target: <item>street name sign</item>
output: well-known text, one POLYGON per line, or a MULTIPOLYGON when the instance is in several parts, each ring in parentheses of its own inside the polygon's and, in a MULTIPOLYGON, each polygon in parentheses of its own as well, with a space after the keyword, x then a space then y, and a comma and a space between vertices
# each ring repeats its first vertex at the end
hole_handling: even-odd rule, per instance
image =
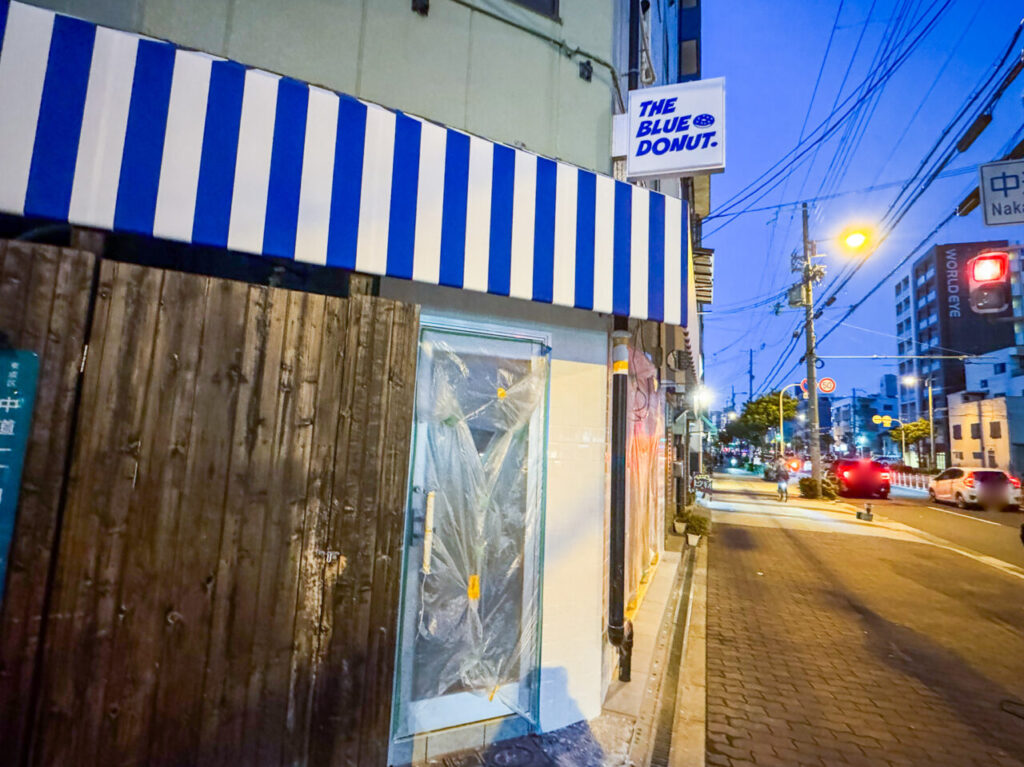
POLYGON ((649 179, 691 176, 723 171, 725 166, 725 78, 709 79, 630 91, 627 112, 627 176, 631 179, 649 179))
POLYGON ((1019 224, 1024 223, 1024 160, 1012 160, 985 164, 980 166, 980 185, 981 205, 984 212, 984 223, 989 226, 1019 224))
POLYGON ((29 436, 38 375, 38 358, 36 354, 28 351, 0 350, 0 601, 2 601, 7 562, 14 529, 21 475, 29 436))

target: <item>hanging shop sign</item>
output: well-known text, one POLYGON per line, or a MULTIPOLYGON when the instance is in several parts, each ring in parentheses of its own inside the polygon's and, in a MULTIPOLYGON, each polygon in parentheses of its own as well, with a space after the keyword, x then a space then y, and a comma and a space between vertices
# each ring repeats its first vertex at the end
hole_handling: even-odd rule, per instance
POLYGON ((627 176, 632 179, 690 176, 723 171, 725 167, 725 78, 711 79, 636 90, 629 92, 628 116, 627 176))
POLYGON ((0 350, 0 601, 2 598, 9 550, 13 535, 21 475, 30 429, 31 416, 35 398, 38 369, 38 358, 36 354, 26 351, 0 350))

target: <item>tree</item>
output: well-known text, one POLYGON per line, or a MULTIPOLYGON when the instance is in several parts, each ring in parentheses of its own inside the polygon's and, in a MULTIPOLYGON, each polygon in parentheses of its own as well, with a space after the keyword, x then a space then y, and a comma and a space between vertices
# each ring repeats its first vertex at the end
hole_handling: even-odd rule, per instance
MULTIPOLYGON (((779 427, 779 395, 777 391, 762 396, 745 404, 741 415, 727 425, 724 431, 730 440, 735 439, 763 446, 769 430, 779 427)), ((797 403, 796 399, 784 394, 783 399, 783 419, 795 418, 797 403)))
POLYGON ((914 446, 918 443, 929 438, 931 434, 930 424, 928 420, 924 419, 920 419, 916 421, 908 423, 901 427, 897 427, 889 430, 888 434, 895 444, 901 444, 904 437, 907 446, 914 446))

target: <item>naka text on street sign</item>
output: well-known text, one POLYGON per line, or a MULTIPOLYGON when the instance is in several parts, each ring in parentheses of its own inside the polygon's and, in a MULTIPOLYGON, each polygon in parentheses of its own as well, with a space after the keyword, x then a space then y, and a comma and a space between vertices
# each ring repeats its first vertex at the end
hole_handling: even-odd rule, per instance
POLYGON ((1016 224, 1024 223, 1024 160, 1009 160, 980 165, 980 192, 985 224, 990 226, 1016 224))

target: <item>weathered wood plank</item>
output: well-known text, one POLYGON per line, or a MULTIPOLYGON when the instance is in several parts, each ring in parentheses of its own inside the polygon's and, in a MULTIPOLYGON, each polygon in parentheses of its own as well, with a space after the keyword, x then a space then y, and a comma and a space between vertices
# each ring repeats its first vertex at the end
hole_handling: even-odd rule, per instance
POLYGON ((155 718, 159 725, 152 732, 149 765, 197 764, 203 711, 203 685, 217 585, 216 580, 223 522, 223 508, 240 377, 241 348, 244 342, 244 319, 248 292, 245 284, 223 280, 211 280, 207 292, 205 328, 198 363, 189 453, 185 473, 181 518, 177 531, 173 572, 167 576, 172 582, 162 649, 155 718))
POLYGON ((250 323, 249 334, 254 335, 259 348, 253 362, 253 374, 258 382, 258 396, 250 403, 246 416, 246 449, 250 457, 244 480, 244 497, 239 499, 247 508, 246 524, 242 539, 246 554, 240 563, 246 573, 238 575, 253 585, 245 594, 240 595, 238 616, 231 641, 237 652, 226 687, 225 708, 231 714, 230 727, 224 735, 240 749, 242 764, 255 764, 260 739, 252 734, 259 725, 261 699, 270 647, 267 616, 272 614, 277 560, 272 556, 282 544, 276 522, 277 507, 270 504, 270 489, 277 477, 273 469, 277 464, 279 452, 278 432, 282 428, 279 401, 288 306, 287 293, 259 287, 258 301, 260 308, 255 324, 250 323), (244 621, 246 616, 252 616, 249 626, 244 621))
POLYGON ((305 519, 292 657, 288 718, 292 731, 288 739, 284 763, 306 763, 311 725, 312 697, 321 658, 320 628, 323 614, 324 580, 348 566, 339 552, 329 549, 327 538, 332 515, 336 452, 341 408, 344 337, 347 308, 343 299, 331 298, 325 300, 323 327, 319 338, 320 347, 317 396, 310 465, 307 480, 305 519))
POLYGON ((92 669, 84 691, 83 709, 78 726, 89 722, 78 758, 88 756, 103 762, 99 733, 105 720, 116 720, 119 715, 118 702, 106 706, 106 688, 114 666, 123 671, 127 659, 116 656, 114 639, 126 613, 122 583, 126 554, 137 542, 138 526, 146 516, 131 513, 141 459, 141 437, 145 415, 146 397, 153 357, 164 272, 121 264, 118 275, 131 284, 130 296, 131 306, 121 344, 115 397, 118 407, 112 441, 105 448, 112 453, 106 460, 111 472, 101 479, 111 491, 106 507, 95 510, 100 519, 100 538, 96 542, 97 571, 94 638, 84 664, 75 671, 81 677, 85 669, 92 669))
POLYGON ((400 584, 406 510, 419 328, 417 307, 411 305, 391 304, 376 300, 375 312, 388 316, 391 334, 384 376, 386 399, 382 410, 385 420, 380 464, 376 548, 373 565, 367 660, 365 666, 366 677, 362 707, 364 714, 361 736, 360 764, 386 764, 389 741, 398 622, 400 584))
POLYGON ((356 571, 363 564, 351 539, 360 501, 356 464, 361 454, 361 442, 367 416, 368 382, 359 378, 366 370, 371 330, 356 302, 350 297, 347 308, 342 399, 342 427, 339 431, 336 458, 334 493, 336 507, 331 520, 328 546, 346 559, 346 567, 331 580, 325 603, 322 631, 326 647, 323 651, 323 667, 317 681, 311 761, 313 765, 354 764, 358 754, 358 701, 360 697, 358 670, 364 659, 345 655, 345 644, 353 634, 351 609, 356 597, 356 571))
POLYGON ((37 764, 62 764, 81 760, 90 730, 90 722, 79 718, 89 678, 84 670, 90 668, 96 634, 96 607, 98 600, 98 545, 111 498, 111 480, 119 456, 116 448, 121 403, 117 400, 122 342, 131 318, 133 285, 127 280, 117 278, 117 266, 106 262, 101 267, 93 326, 90 333, 90 357, 85 370, 72 469, 68 481, 66 510, 62 521, 61 542, 47 625, 46 645, 43 651, 42 691, 37 725, 33 738, 33 762, 37 764))
POLYGON ((276 579, 268 584, 273 605, 269 615, 269 651, 264 669, 264 687, 260 703, 258 763, 275 764, 283 758, 286 742, 294 735, 287 722, 294 622, 301 561, 307 487, 316 397, 316 380, 319 370, 319 339, 323 315, 323 297, 292 293, 288 297, 288 316, 281 370, 280 394, 275 475, 276 480, 270 492, 270 508, 277 518, 270 521, 276 529, 275 536, 281 542, 276 551, 265 548, 264 555, 276 560, 271 569, 277 573, 276 579))
POLYGON ((159 302, 159 316, 145 396, 144 417, 139 438, 139 466, 135 489, 130 499, 129 522, 132 548, 126 553, 118 613, 120 619, 114 628, 114 658, 121 660, 111 665, 104 703, 107 714, 103 722, 99 753, 115 755, 124 764, 143 764, 147 761, 159 670, 161 639, 167 627, 165 584, 172 579, 174 547, 168 544, 176 539, 181 511, 181 488, 187 460, 194 405, 198 356, 201 344, 208 280, 175 272, 166 272, 159 302))
POLYGON ((25 748, 42 621, 70 434, 70 417, 76 386, 94 262, 93 255, 46 246, 0 242, 0 326, 16 347, 32 349, 41 359, 32 429, 25 460, 15 529, 9 557, 0 624, 0 739, 9 758, 21 759, 25 748))
POLYGON ((328 584, 323 629, 326 645, 324 665, 318 678, 312 765, 361 764, 386 752, 391 700, 391 673, 379 670, 378 657, 384 665, 393 664, 393 657, 384 659, 387 630, 393 630, 397 619, 397 574, 386 567, 381 554, 401 546, 409 435, 412 417, 412 395, 392 396, 396 381, 405 384, 406 378, 392 376, 392 364, 400 357, 408 357, 409 376, 415 364, 416 328, 407 329, 411 336, 396 332, 392 304, 368 297, 349 298, 342 422, 335 471, 335 496, 340 511, 332 522, 329 545, 347 558, 347 568, 328 584), (381 504, 391 504, 395 494, 402 496, 394 517, 379 520, 381 504), (407 412, 396 413, 394 424, 388 411, 392 398, 398 406, 404 398, 407 412), (372 710, 365 710, 371 683, 384 697, 373 701, 372 710), (386 459, 383 442, 397 435, 394 457, 386 459), (381 481, 399 475, 398 488, 382 489, 381 481), (381 602, 375 606, 373 596, 379 590, 381 602), (381 713, 386 708, 386 723, 381 726, 381 713), (370 735, 371 725, 384 734, 370 735), (383 604, 392 590, 392 605, 383 604), (380 738, 378 743, 368 743, 370 737, 380 738), (379 673, 387 673, 387 680, 378 679, 379 673))
POLYGON ((64 486, 64 473, 71 448, 72 414, 79 374, 95 261, 93 255, 67 250, 60 252, 45 347, 35 349, 40 355, 40 372, 32 432, 25 461, 17 522, 11 550, 4 607, 7 618, 0 619, 0 665, 14 670, 19 680, 13 688, 0 680, 0 685, 18 702, 9 716, 5 706, 0 704, 0 741, 9 744, 11 753, 21 756, 28 747, 28 723, 32 715, 30 695, 38 667, 44 613, 56 543, 58 519, 64 486), (4 727, 18 727, 19 736, 7 739, 4 727))

